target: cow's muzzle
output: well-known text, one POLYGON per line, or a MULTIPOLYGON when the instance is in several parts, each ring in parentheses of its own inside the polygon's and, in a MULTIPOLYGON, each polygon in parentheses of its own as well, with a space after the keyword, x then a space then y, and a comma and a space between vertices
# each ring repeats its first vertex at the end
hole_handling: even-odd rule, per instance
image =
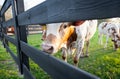
POLYGON ((53 46, 43 45, 42 46, 43 51, 48 52, 46 53, 52 54, 54 49, 54 47, 53 46))

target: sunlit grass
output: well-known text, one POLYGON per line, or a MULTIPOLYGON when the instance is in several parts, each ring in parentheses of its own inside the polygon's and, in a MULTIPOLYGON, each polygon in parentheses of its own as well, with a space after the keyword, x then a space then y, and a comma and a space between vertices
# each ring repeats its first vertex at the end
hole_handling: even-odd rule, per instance
MULTIPOLYGON (((89 52, 90 56, 87 58, 80 58, 79 67, 79 68, 84 70, 97 76, 101 78, 102 79, 120 79, 120 70, 119 72, 120 68, 120 49, 116 51, 113 50, 113 45, 110 39, 109 40, 108 47, 106 48, 104 48, 105 40, 106 42, 105 37, 104 37, 103 41, 103 45, 99 45, 98 42, 98 32, 96 32, 96 33, 93 38, 92 38, 90 43, 89 52)), ((37 46, 39 47, 35 47, 39 49, 41 48, 37 45, 40 45, 41 42, 40 40, 40 37, 38 38, 37 37, 37 35, 35 35, 36 39, 34 40, 38 41, 37 40, 38 39, 39 42, 40 41, 40 42, 40 43, 35 42, 37 43, 35 44, 34 42, 33 46, 37 46)), ((61 51, 60 51, 56 54, 55 55, 56 57, 60 59, 61 59, 61 51)), ((72 59, 68 59, 70 64, 74 64, 73 63, 72 59)), ((31 35, 30 37, 32 37, 31 35)))
POLYGON ((19 73, 18 67, 17 66, 11 57, 9 53, 7 53, 3 46, 1 42, 0 43, 0 79, 23 79, 23 78, 19 73))
MULTIPOLYGON (((87 58, 80 58, 79 67, 79 68, 84 70, 97 76, 101 78, 102 79, 120 79, 120 49, 116 51, 113 50, 113 46, 110 40, 109 41, 108 46, 105 50, 104 48, 105 38, 104 36, 103 43, 104 41, 103 45, 99 45, 98 42, 98 34, 96 31, 96 33, 93 38, 92 38, 90 43, 89 52, 90 56, 87 58)), ((31 71, 36 78, 37 79, 51 79, 41 68, 32 61, 30 59, 30 63, 31 71)), ((28 38, 28 44, 35 47, 36 48, 40 50, 41 48, 41 46, 40 46, 42 42, 41 39, 41 34, 36 34, 34 35, 29 35, 28 38)), ((1 45, 0 50, 0 63, 1 63, 8 60, 12 60, 8 53, 7 54, 1 45)), ((0 66, 1 70, 0 68, 0 74, 5 70, 2 70, 3 67, 6 71, 2 74, 6 74, 4 76, 5 76, 9 78, 10 78, 10 76, 6 76, 7 72, 8 74, 9 69, 12 69, 16 68, 17 67, 12 66, 12 68, 11 67, 10 65, 6 64, 1 64, 0 66), (8 66, 8 70, 7 68, 8 66), (5 66, 7 67, 4 67, 5 66)), ((13 76, 17 78, 11 78, 14 79, 22 79, 18 76, 17 71, 14 71, 10 74, 16 74, 13 76)), ((54 55, 56 57, 60 59, 62 59, 61 56, 61 51, 58 52, 58 53, 54 55)), ((68 59, 70 64, 73 64, 72 58, 70 59, 68 59)), ((3 76, 0 76, 0 79, 4 79, 2 78, 3 76)), ((13 63, 11 62, 11 64, 15 64, 13 63)))

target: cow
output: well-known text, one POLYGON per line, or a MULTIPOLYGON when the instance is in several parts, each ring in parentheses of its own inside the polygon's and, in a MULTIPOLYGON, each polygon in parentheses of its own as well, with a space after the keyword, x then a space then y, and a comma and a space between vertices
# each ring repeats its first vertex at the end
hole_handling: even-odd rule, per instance
POLYGON ((66 23, 57 23, 49 24, 45 25, 47 26, 46 34, 45 37, 46 37, 43 41, 42 46, 43 50, 47 52, 48 53, 52 54, 57 52, 57 51, 63 47, 67 48, 66 47, 67 41, 70 36, 71 36, 74 31, 74 26, 70 26, 68 22, 64 22, 66 23))
POLYGON ((14 35, 14 26, 11 26, 7 28, 7 33, 13 33, 14 35))
POLYGON ((105 22, 109 22, 120 23, 120 18, 118 17, 114 17, 116 18, 110 18, 105 20, 105 22))
POLYGON ((74 58, 74 62, 77 67, 79 61, 79 57, 83 54, 83 56, 89 56, 88 51, 90 39, 92 38, 96 31, 97 27, 97 20, 86 20, 83 24, 79 25, 75 25, 77 37, 76 44, 76 52, 74 53, 76 53, 74 58), (86 53, 84 54, 83 52, 84 44, 86 41, 86 53))
POLYGON ((43 51, 48 52, 46 53, 52 54, 56 53, 59 49, 62 49, 62 56, 63 60, 67 62, 67 54, 71 54, 72 52, 75 53, 74 60, 74 64, 77 65, 78 63, 79 58, 82 52, 84 45, 85 40, 87 42, 87 46, 86 55, 87 53, 86 57, 88 54, 88 49, 89 41, 92 37, 94 34, 96 30, 97 24, 97 20, 85 20, 87 21, 83 21, 69 22, 57 23, 47 24, 47 26, 46 37, 41 46, 42 46, 43 51))
POLYGON ((98 32, 99 38, 99 44, 102 44, 102 36, 105 35, 106 37, 106 42, 104 46, 105 49, 107 46, 108 40, 110 37, 112 42, 113 40, 114 45, 114 49, 117 50, 120 45, 120 33, 119 29, 120 25, 119 23, 111 22, 104 22, 100 23, 98 27, 98 30, 99 34, 98 32))

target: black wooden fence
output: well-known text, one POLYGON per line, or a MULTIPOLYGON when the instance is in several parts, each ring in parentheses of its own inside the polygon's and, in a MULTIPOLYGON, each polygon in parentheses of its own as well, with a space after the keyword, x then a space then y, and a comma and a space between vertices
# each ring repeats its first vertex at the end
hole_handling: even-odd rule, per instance
POLYGON ((23 0, 5 0, 5 1, 0 12, 0 38, 3 43, 3 44, 6 49, 11 55, 17 64, 18 64, 21 74, 23 74, 25 79, 35 79, 35 77, 30 73, 29 58, 31 59, 37 64, 54 79, 99 79, 99 78, 86 72, 60 60, 59 60, 54 57, 32 47, 27 44, 27 38, 25 25, 38 24, 43 24, 57 22, 72 21, 79 20, 96 19, 114 17, 119 17, 120 15, 120 0, 48 0, 26 11, 24 11, 24 7, 23 0), (12 38, 6 34, 6 28, 10 26, 14 26, 15 30, 15 38, 12 38), (5 21, 5 13, 10 6, 12 6, 12 12, 13 18, 7 21, 5 21), (9 48, 8 41, 15 45, 17 49, 17 55, 18 56, 14 55, 13 51, 9 48))

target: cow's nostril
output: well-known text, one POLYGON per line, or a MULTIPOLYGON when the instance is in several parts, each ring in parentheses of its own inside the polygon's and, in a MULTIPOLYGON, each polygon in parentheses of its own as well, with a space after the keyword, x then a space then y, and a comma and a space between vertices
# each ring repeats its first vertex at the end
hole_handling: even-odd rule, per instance
POLYGON ((50 46, 52 47, 48 50, 53 50, 53 46, 50 46))

